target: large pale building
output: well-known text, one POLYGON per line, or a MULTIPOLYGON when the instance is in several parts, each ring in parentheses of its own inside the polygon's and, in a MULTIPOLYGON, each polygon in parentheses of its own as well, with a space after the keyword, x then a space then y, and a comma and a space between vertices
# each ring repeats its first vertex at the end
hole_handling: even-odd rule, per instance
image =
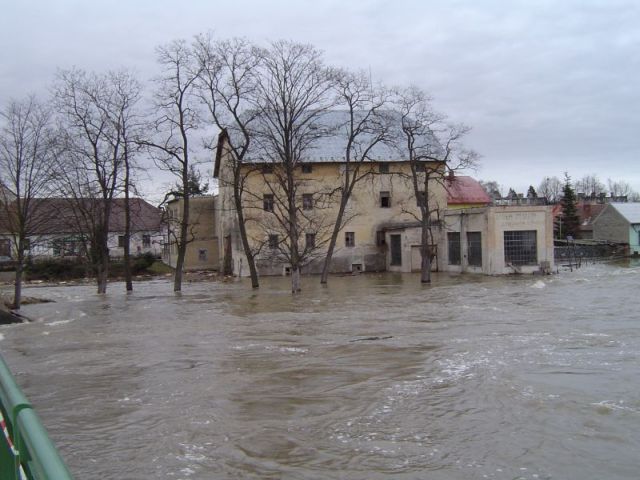
MULTIPOLYGON (((489 207, 491 200, 475 180, 468 177, 448 177, 429 183, 430 208, 438 207, 432 218, 432 238, 433 268, 443 271, 495 274, 547 271, 553 267, 553 230, 549 207, 528 206, 510 207, 489 207)), ((357 184, 348 205, 345 222, 340 230, 330 270, 335 273, 383 271, 411 272, 420 270, 420 210, 411 180, 410 163, 391 148, 380 144, 361 168, 367 177, 357 184)), ((328 137, 321 140, 296 167, 296 203, 300 211, 300 250, 309 245, 316 247, 303 268, 302 273, 320 273, 328 239, 336 217, 338 204, 334 196, 348 167, 339 146, 339 138, 328 137)), ((282 275, 288 273, 289 265, 276 252, 286 233, 278 221, 278 165, 270 162, 250 161, 241 167, 245 178, 243 201, 249 242, 256 253, 259 275, 282 275)), ((240 235, 233 194, 233 157, 224 131, 218 143, 214 172, 219 184, 219 193, 215 200, 215 224, 221 271, 242 277, 249 274, 240 235)), ((432 169, 439 166, 431 161, 425 168, 432 169)))

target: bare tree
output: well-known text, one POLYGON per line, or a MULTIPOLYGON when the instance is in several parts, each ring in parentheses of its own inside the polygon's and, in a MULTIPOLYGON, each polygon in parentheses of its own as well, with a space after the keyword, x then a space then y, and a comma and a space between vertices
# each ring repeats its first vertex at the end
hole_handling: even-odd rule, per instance
POLYGON ((410 178, 419 211, 417 218, 420 224, 421 232, 420 252, 421 258, 421 283, 431 283, 431 244, 433 240, 432 228, 434 219, 438 219, 441 209, 446 208, 438 200, 437 192, 446 189, 446 179, 455 172, 475 167, 478 157, 477 153, 464 148, 461 140, 470 130, 467 126, 448 123, 445 117, 433 110, 428 96, 418 87, 410 87, 398 93, 398 107, 400 111, 400 127, 404 143, 399 149, 409 161, 411 173, 410 178))
POLYGON ((557 203, 560 199, 562 195, 563 189, 563 184, 557 177, 553 176, 554 177, 545 177, 540 184, 537 191, 539 195, 545 198, 548 204, 553 204, 557 203))
POLYGON ((338 108, 346 108, 344 120, 336 133, 339 138, 344 141, 344 159, 345 165, 338 189, 338 208, 324 261, 320 283, 327 284, 332 259, 339 233, 350 219, 346 214, 348 204, 355 186, 370 174, 371 170, 362 166, 364 162, 371 159, 370 155, 378 144, 389 141, 389 135, 392 125, 392 116, 388 110, 390 93, 384 88, 374 89, 367 75, 345 71, 336 72, 335 87, 338 99, 338 108))
POLYGON ((59 113, 60 128, 59 135, 64 144, 64 173, 60 187, 62 193, 72 201, 79 229, 88 241, 88 256, 96 273, 98 293, 106 293, 109 265, 109 255, 108 240, 110 219, 114 198, 119 192, 121 187, 120 178, 123 166, 123 140, 110 114, 114 101, 114 90, 108 75, 88 74, 81 70, 74 69, 60 72, 54 87, 54 100, 59 113))
POLYGON ((596 174, 584 175, 580 180, 575 182, 575 191, 578 193, 582 193, 586 196, 593 198, 595 198, 602 193, 605 193, 605 186, 600 180, 596 174))
POLYGON ((629 199, 633 197, 635 193, 630 184, 623 180, 619 181, 615 181, 609 178, 607 181, 609 192, 612 197, 626 197, 629 199))
POLYGON ((177 177, 183 191, 182 214, 180 221, 180 230, 177 242, 177 256, 174 280, 174 291, 181 291, 185 256, 189 238, 189 213, 191 192, 189 178, 190 166, 194 163, 193 154, 193 135, 200 125, 200 116, 197 110, 197 100, 194 89, 199 73, 199 66, 193 49, 182 39, 157 48, 158 61, 163 73, 157 80, 152 124, 155 131, 153 138, 139 140, 139 144, 147 147, 157 166, 171 173, 177 177))
POLYGON ((0 131, 0 206, 3 218, 3 227, 12 238, 16 254, 13 309, 19 309, 21 304, 22 279, 27 252, 34 247, 42 226, 49 220, 40 197, 45 197, 49 195, 55 171, 55 140, 51 126, 51 114, 48 108, 43 106, 33 96, 21 101, 11 101, 0 113, 2 127, 0 131))
POLYGON ((502 198, 501 187, 498 182, 489 180, 485 181, 483 180, 478 181, 485 191, 494 201, 502 198))
POLYGON ((126 291, 133 291, 130 246, 131 236, 131 204, 130 199, 131 193, 135 186, 134 182, 135 156, 139 145, 134 141, 141 135, 142 120, 136 107, 141 95, 141 85, 130 72, 123 70, 116 72, 109 72, 108 77, 109 88, 112 89, 108 104, 99 106, 110 120, 118 138, 113 139, 115 149, 117 143, 121 146, 120 150, 122 158, 123 176, 122 190, 124 194, 125 204, 124 261, 125 285, 126 291))
POLYGON ((255 258, 258 250, 251 245, 247 233, 247 220, 244 206, 246 183, 251 170, 245 163, 252 139, 250 128, 260 112, 257 106, 257 85, 261 62, 261 57, 257 48, 245 40, 239 39, 214 42, 209 36, 203 35, 196 38, 195 49, 200 65, 200 75, 198 83, 200 98, 206 106, 213 122, 221 131, 219 138, 219 147, 230 149, 226 154, 226 171, 221 173, 218 178, 222 185, 231 187, 234 207, 237 218, 238 231, 247 261, 253 289, 259 287, 258 275, 255 258))
POLYGON ((309 258, 310 250, 306 249, 301 240, 309 219, 302 214, 300 200, 302 196, 301 187, 305 185, 298 176, 298 170, 303 162, 306 154, 319 137, 328 134, 321 121, 321 116, 336 103, 331 92, 334 84, 332 72, 323 64, 321 53, 312 46, 283 41, 278 41, 261 52, 261 75, 257 78, 256 95, 259 115, 252 130, 254 148, 251 153, 263 164, 273 164, 272 172, 273 180, 266 182, 274 201, 273 216, 282 233, 282 253, 291 267, 291 285, 293 293, 300 291, 300 269, 309 258))

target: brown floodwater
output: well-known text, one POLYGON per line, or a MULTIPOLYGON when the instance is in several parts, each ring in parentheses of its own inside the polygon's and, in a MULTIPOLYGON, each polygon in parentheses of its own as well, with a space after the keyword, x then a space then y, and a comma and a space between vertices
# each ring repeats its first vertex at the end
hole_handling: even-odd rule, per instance
POLYGON ((137 283, 133 294, 125 295, 123 284, 110 284, 107 296, 96 296, 93 286, 33 287, 25 289, 25 295, 55 299, 55 303, 25 306, 24 313, 36 320, 30 324, 0 326, 0 349, 77 479, 582 479, 636 479, 640 474, 640 264, 593 265, 551 276, 490 277, 436 274, 432 286, 420 286, 418 276, 389 274, 331 278, 328 288, 320 287, 317 277, 305 278, 301 295, 291 296, 287 278, 264 278, 261 290, 253 293, 246 282, 186 284, 182 295, 175 295, 168 280, 137 283))

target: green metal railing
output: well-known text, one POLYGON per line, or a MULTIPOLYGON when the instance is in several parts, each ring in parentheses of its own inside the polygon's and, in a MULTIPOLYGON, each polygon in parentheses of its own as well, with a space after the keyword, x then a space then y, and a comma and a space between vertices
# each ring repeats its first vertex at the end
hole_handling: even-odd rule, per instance
POLYGON ((73 478, 53 444, 35 411, 18 386, 3 358, 0 355, 0 412, 2 416, 0 420, 3 424, 0 433, 0 480, 69 480, 73 478))

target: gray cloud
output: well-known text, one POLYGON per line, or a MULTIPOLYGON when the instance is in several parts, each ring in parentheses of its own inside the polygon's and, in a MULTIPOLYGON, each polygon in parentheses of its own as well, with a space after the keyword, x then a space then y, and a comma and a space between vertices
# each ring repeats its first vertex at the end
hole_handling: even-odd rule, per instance
POLYGON ((634 1, 473 1, 335 1, 297 2, 280 0, 220 2, 194 1, 179 3, 169 0, 128 2, 55 0, 47 2, 23 1, 4 6, 1 42, 0 100, 46 90, 57 68, 75 65, 92 71, 123 67, 134 68, 144 81, 155 75, 154 48, 160 43, 210 30, 220 37, 245 36, 256 41, 283 38, 312 43, 325 51, 329 63, 371 70, 373 77, 388 84, 417 84, 432 93, 436 107, 474 128, 467 142, 483 155, 483 168, 475 175, 524 191, 529 184, 537 185, 544 175, 561 175, 566 170, 575 177, 590 173, 624 179, 640 191, 640 134, 640 90, 636 87, 640 64, 640 4, 634 1))

